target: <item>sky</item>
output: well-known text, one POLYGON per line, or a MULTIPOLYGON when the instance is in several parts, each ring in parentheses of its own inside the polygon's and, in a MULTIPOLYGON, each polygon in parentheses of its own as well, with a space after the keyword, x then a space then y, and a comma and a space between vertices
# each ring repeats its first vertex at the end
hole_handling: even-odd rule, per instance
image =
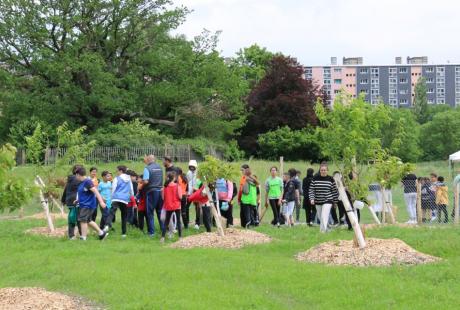
POLYGON ((330 56, 337 56, 340 65, 342 57, 363 56, 365 64, 393 64, 395 56, 401 56, 405 62, 406 56, 428 56, 429 63, 460 63, 460 0, 306 0, 302 1, 286 0, 175 0, 175 5, 184 5, 193 11, 182 26, 176 31, 186 35, 190 40, 205 28, 212 31, 222 30, 218 48, 226 58, 233 56, 239 49, 256 43, 273 52, 278 52, 295 57, 304 65, 330 65, 330 56))

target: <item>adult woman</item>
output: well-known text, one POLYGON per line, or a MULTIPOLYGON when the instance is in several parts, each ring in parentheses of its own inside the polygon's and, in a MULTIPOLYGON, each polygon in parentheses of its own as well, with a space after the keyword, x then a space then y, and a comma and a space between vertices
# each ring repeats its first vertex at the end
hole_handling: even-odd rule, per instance
POLYGON ((310 200, 308 196, 309 196, 309 191, 313 177, 314 177, 314 169, 310 168, 308 169, 307 170, 307 174, 305 178, 303 179, 302 186, 304 198, 303 203, 303 208, 305 209, 306 215, 306 221, 307 225, 312 226, 316 214, 316 210, 314 205, 312 205, 310 200))
POLYGON ((332 177, 328 175, 328 169, 327 165, 323 164, 320 167, 320 174, 313 177, 312 181, 310 185, 309 194, 310 203, 316 206, 317 213, 320 217, 320 232, 327 232, 328 228, 328 221, 332 205, 338 201, 338 193, 335 181, 332 177))
POLYGON ((280 208, 283 195, 283 182, 281 178, 277 175, 278 171, 277 167, 271 167, 270 172, 271 175, 267 179, 265 183, 266 197, 266 203, 265 201, 266 206, 270 205, 272 209, 274 218, 270 224, 280 226, 280 208))

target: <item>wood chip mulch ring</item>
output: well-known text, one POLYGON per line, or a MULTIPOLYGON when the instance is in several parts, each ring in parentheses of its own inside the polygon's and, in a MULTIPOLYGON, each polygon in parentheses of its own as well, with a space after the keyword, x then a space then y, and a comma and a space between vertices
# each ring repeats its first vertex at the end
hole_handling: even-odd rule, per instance
POLYGON ((51 292, 39 287, 26 287, 24 288, 0 288, 0 309, 7 310, 27 310, 31 309, 42 310, 71 310, 75 309, 84 310, 89 310, 104 309, 101 307, 95 305, 80 297, 66 295, 61 293, 51 292))
POLYGON ((353 240, 347 240, 333 241, 320 244, 312 248, 305 252, 300 253, 296 255, 296 259, 300 261, 304 261, 312 263, 320 263, 330 265, 344 265, 364 267, 365 266, 381 266, 404 265, 414 265, 438 262, 440 258, 428 255, 417 251, 399 239, 378 239, 370 238, 366 240, 367 244, 366 248, 362 250, 353 246, 353 240))
POLYGON ((26 230, 26 233, 36 235, 38 235, 50 237, 66 237, 68 234, 68 228, 67 226, 59 227, 55 227, 55 228, 54 232, 50 232, 49 228, 47 226, 45 227, 37 227, 26 230))
POLYGON ((236 249, 241 248, 247 245, 252 245, 256 244, 267 243, 272 240, 269 236, 255 231, 230 228, 225 230, 225 236, 221 237, 215 232, 207 233, 203 233, 186 237, 176 242, 171 245, 172 248, 178 248, 187 249, 199 247, 204 248, 219 248, 236 249))

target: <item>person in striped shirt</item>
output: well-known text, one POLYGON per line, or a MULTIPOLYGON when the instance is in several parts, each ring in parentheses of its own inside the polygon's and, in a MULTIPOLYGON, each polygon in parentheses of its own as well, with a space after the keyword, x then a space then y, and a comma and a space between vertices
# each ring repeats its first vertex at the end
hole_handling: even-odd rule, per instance
POLYGON ((327 165, 323 164, 320 167, 320 171, 319 175, 315 175, 310 185, 309 192, 309 197, 311 204, 316 206, 318 216, 320 217, 320 231, 324 233, 328 231, 328 222, 331 209, 332 205, 336 202, 338 202, 338 192, 336 184, 333 178, 328 175, 328 169, 327 165))

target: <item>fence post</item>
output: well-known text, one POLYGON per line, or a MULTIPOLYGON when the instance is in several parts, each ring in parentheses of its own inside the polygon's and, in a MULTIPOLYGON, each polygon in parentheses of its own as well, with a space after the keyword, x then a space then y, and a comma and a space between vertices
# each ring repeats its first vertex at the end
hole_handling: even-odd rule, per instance
POLYGON ((459 223, 459 201, 460 187, 460 183, 457 183, 454 192, 454 206, 455 210, 454 213, 455 219, 454 217, 454 222, 457 226, 459 223))
POLYGON ((422 223, 422 218, 421 201, 421 184, 418 180, 416 181, 417 195, 416 209, 417 217, 417 223, 420 224, 422 223))

